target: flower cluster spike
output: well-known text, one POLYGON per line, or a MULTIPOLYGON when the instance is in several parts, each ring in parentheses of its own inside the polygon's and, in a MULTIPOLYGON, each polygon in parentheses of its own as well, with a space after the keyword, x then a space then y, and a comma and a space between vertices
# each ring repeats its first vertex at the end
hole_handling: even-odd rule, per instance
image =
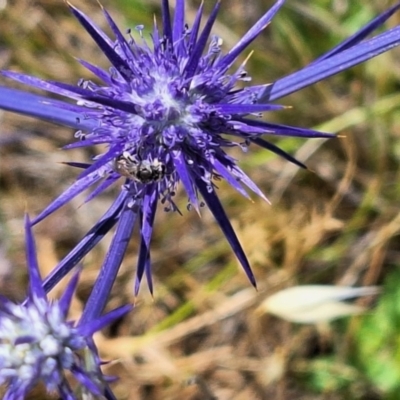
MULTIPOLYGON (((306 138, 331 138, 335 135, 309 129, 266 122, 261 114, 283 108, 274 101, 387 51, 400 44, 400 26, 395 27, 371 38, 369 34, 384 23, 400 6, 396 4, 346 40, 309 65, 274 82, 253 86, 245 68, 248 57, 240 64, 239 59, 249 46, 263 31, 284 4, 284 0, 278 0, 226 54, 222 49, 222 39, 211 34, 221 4, 218 0, 204 22, 203 2, 198 10, 191 28, 185 23, 185 1, 177 0, 174 15, 170 13, 169 0, 162 0, 161 30, 154 22, 150 42, 144 38, 142 25, 136 27, 137 35, 122 33, 108 12, 103 8, 104 16, 112 32, 111 39, 86 15, 74 6, 67 2, 72 13, 98 46, 111 64, 109 71, 83 60, 78 61, 96 77, 95 81, 81 80, 77 86, 54 81, 47 81, 11 71, 2 71, 4 76, 30 86, 54 93, 71 101, 55 100, 0 87, 0 108, 42 118, 78 129, 75 136, 78 140, 68 145, 66 149, 104 144, 105 152, 87 164, 69 163, 82 169, 76 181, 35 218, 34 223, 41 221, 83 191, 98 184, 88 197, 89 201, 120 179, 124 179, 121 195, 111 209, 120 209, 117 213, 95 226, 68 257, 69 261, 59 265, 45 283, 46 291, 50 288, 89 251, 104 235, 104 227, 116 224, 124 209, 130 209, 139 225, 141 245, 138 259, 136 292, 144 275, 151 286, 150 244, 157 207, 162 203, 165 211, 179 211, 174 198, 179 183, 187 192, 188 208, 199 212, 203 203, 208 206, 253 285, 255 279, 241 245, 217 196, 215 179, 223 179, 246 198, 249 190, 268 201, 261 191, 229 154, 229 149, 236 146, 246 151, 250 145, 260 146, 301 167, 306 166, 268 140, 267 136, 288 136, 306 138)), ((122 243, 110 250, 110 254, 119 253, 127 246, 122 243)))
POLYGON ((79 271, 73 276, 60 300, 52 302, 48 300, 43 288, 37 262, 35 245, 28 216, 25 220, 27 264, 29 270, 30 284, 28 298, 24 304, 16 304, 4 297, 0 297, 0 384, 7 384, 8 388, 4 396, 5 400, 24 400, 29 391, 40 382, 44 384, 49 392, 57 392, 65 399, 76 399, 74 392, 67 380, 65 371, 69 371, 81 386, 80 391, 83 393, 101 396, 107 386, 107 379, 100 370, 101 363, 92 339, 93 334, 129 311, 131 306, 121 307, 87 324, 75 324, 67 319, 68 311, 79 279, 79 271))

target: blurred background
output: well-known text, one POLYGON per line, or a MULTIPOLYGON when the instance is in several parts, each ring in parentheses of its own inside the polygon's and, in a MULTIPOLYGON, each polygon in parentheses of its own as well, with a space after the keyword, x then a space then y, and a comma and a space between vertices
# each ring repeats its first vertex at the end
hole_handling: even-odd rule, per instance
MULTIPOLYGON (((252 288, 210 213, 203 208, 201 220, 193 210, 182 215, 158 212, 152 247, 155 292, 152 298, 144 284, 137 299, 132 298, 138 243, 134 236, 108 304, 108 310, 135 300, 136 308, 129 316, 95 336, 103 359, 112 361, 104 370, 121 378, 112 385, 118 399, 263 400, 400 399, 400 161, 400 93, 400 49, 396 49, 280 101, 293 108, 265 115, 271 121, 338 133, 341 137, 330 141, 283 138, 274 141, 309 167, 305 171, 266 151, 251 147, 249 153, 233 152, 239 163, 271 200, 272 206, 255 197, 249 202, 224 183, 219 183, 219 194, 247 254, 258 281, 258 292, 252 288), (361 286, 382 285, 381 295, 358 300, 357 305, 368 308, 365 314, 324 323, 300 325, 269 315, 262 305, 269 296, 285 288, 312 284, 361 286)), ((0 292, 18 302, 25 297, 27 281, 24 250, 23 217, 26 209, 33 217, 73 181, 78 172, 61 162, 87 161, 102 149, 63 151, 59 149, 73 140, 73 130, 0 111, 0 292)), ((81 78, 92 78, 74 59, 76 56, 108 69, 108 62, 61 0, 0 0, 0 67, 73 84, 81 78)), ((255 51, 247 67, 254 84, 271 82, 304 66, 360 28, 396 1, 289 0, 251 49, 255 51)), ((107 209, 120 187, 116 187, 84 206, 82 195, 35 227, 40 266, 45 277, 107 209)), ((268 0, 224 1, 215 30, 228 50, 274 2, 268 0)), ((123 30, 143 23, 150 30, 154 14, 160 17, 159 0, 101 0, 123 30)), ((84 259, 84 269, 70 318, 79 318, 111 238, 110 234, 84 259)), ((96 0, 76 0, 72 3, 90 15, 102 28, 107 28, 96 0)), ((192 23, 199 1, 187 0, 187 23, 192 23)), ((38 387, 30 398, 53 399, 38 387)), ((400 23, 399 12, 386 23, 386 29, 400 23)), ((62 282, 50 295, 58 297, 66 283, 62 282)), ((186 196, 181 192, 177 203, 185 210, 186 196)), ((206 0, 206 14, 215 2, 206 0)), ((1 79, 0 84, 19 86, 1 79)))

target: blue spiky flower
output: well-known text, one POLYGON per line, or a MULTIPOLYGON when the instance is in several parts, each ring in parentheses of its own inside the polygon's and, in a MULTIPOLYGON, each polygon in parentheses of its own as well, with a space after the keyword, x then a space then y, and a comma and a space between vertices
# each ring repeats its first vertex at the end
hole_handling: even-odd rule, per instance
POLYGON ((8 388, 4 400, 21 400, 26 398, 26 394, 39 382, 43 382, 49 392, 57 392, 64 399, 76 399, 74 393, 67 380, 65 372, 69 371, 81 385, 79 389, 81 395, 86 393, 101 396, 107 385, 107 379, 103 375, 100 369, 101 363, 92 339, 92 334, 123 315, 130 310, 131 306, 125 306, 115 310, 87 324, 76 323, 66 320, 71 301, 78 282, 79 272, 74 275, 60 300, 52 302, 48 300, 44 291, 39 273, 34 242, 28 218, 26 217, 25 225, 26 233, 26 250, 30 281, 28 300, 23 304, 16 304, 1 296, 0 301, 0 385, 7 384, 8 388))
MULTIPOLYGON (((251 145, 261 146, 301 166, 305 166, 264 138, 268 135, 313 138, 334 136, 308 129, 266 122, 259 118, 262 113, 282 109, 274 101, 389 50, 400 43, 400 27, 396 27, 372 38, 366 39, 371 32, 389 18, 400 6, 396 5, 372 21, 351 37, 306 67, 270 84, 251 86, 245 68, 247 57, 239 66, 235 66, 243 52, 266 27, 285 1, 278 0, 239 41, 229 52, 222 52, 222 39, 210 34, 220 8, 220 0, 216 3, 201 30, 203 2, 199 8, 191 28, 185 24, 185 0, 177 0, 173 18, 170 13, 168 0, 162 0, 162 30, 154 23, 149 44, 142 36, 143 26, 136 27, 141 37, 136 42, 130 32, 126 35, 121 32, 107 11, 102 10, 113 35, 112 39, 99 29, 90 18, 73 6, 69 5, 73 14, 96 43, 112 65, 108 71, 82 60, 81 64, 95 75, 96 81, 80 81, 78 86, 43 80, 13 72, 3 72, 4 76, 73 100, 74 103, 48 99, 0 87, 0 107, 77 128, 75 136, 78 140, 65 148, 105 145, 106 151, 89 164, 69 163, 84 169, 75 182, 40 214, 33 222, 38 222, 89 187, 98 184, 86 200, 90 200, 121 178, 125 179, 121 194, 105 215, 56 269, 46 282, 46 290, 51 287, 98 242, 111 227, 118 222, 116 237, 129 238, 135 222, 139 224, 141 243, 138 259, 136 292, 144 274, 151 288, 150 243, 157 206, 161 203, 165 210, 179 211, 174 201, 178 185, 182 184, 187 194, 189 207, 198 211, 204 202, 210 209, 251 281, 255 285, 254 276, 241 246, 218 198, 215 179, 223 179, 244 196, 249 197, 246 187, 266 200, 265 196, 228 153, 231 147, 238 146, 246 150, 251 145)), ((115 239, 107 256, 114 261, 114 267, 118 269, 127 244, 125 240, 115 239)))

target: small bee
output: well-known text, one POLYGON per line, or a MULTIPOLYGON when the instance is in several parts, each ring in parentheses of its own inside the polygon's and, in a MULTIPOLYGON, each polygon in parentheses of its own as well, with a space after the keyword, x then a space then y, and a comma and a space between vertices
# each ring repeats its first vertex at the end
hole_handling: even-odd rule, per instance
POLYGON ((152 161, 146 160, 138 160, 133 157, 129 152, 125 152, 117 157, 114 161, 113 170, 123 176, 144 184, 156 182, 161 180, 165 177, 166 173, 165 169, 165 165, 156 158, 152 161))

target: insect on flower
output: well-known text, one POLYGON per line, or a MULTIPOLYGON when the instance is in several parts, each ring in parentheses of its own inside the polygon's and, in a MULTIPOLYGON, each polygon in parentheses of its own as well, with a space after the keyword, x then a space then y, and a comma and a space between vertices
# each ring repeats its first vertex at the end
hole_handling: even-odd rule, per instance
POLYGON ((133 156, 128 152, 125 151, 113 161, 113 170, 121 175, 134 180, 135 181, 145 184, 157 182, 163 179, 166 174, 166 166, 156 158, 152 160, 140 160, 133 156))

